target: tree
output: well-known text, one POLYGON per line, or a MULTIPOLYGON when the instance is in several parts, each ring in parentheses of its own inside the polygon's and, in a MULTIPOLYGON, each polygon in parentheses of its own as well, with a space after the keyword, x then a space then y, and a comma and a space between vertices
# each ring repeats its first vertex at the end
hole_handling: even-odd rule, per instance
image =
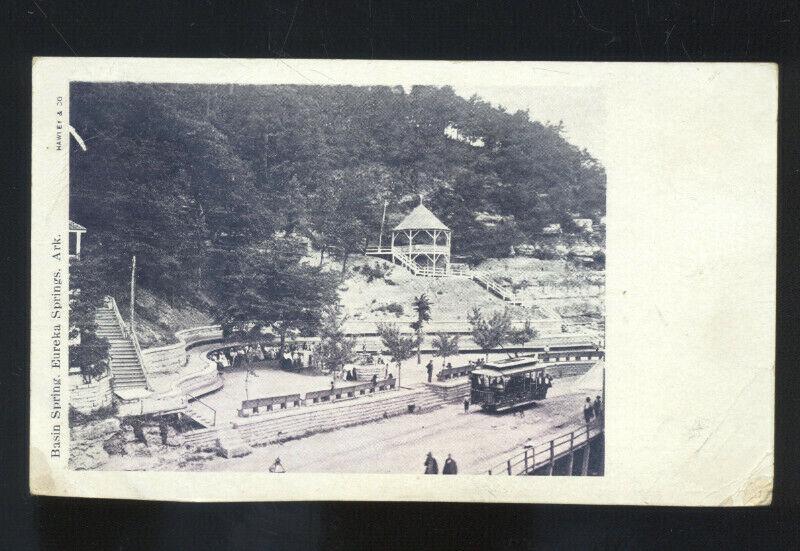
POLYGON ((418 344, 418 338, 403 336, 397 323, 379 323, 377 327, 378 335, 381 337, 383 345, 389 352, 391 356, 391 360, 396 363, 398 370, 398 390, 400 387, 401 362, 413 356, 415 348, 418 344))
POLYGON ((447 358, 458 354, 459 350, 459 335, 449 335, 442 333, 435 335, 432 344, 435 351, 435 356, 443 358, 443 367, 445 366, 447 358))
POLYGON ((506 340, 510 343, 516 345, 521 346, 534 339, 538 336, 538 331, 534 328, 532 326, 529 320, 526 320, 524 326, 518 329, 511 329, 506 340))
POLYGON ((103 264, 96 255, 97 245, 89 240, 83 251, 83 259, 72 263, 70 267, 70 286, 69 309, 70 325, 68 333, 69 339, 74 342, 69 346, 69 364, 73 367, 79 367, 84 379, 88 384, 92 379, 102 376, 108 368, 108 358, 109 344, 106 338, 98 336, 95 318, 96 309, 104 304, 104 298, 108 290, 108 282, 103 264))
POLYGON ((511 319, 507 309, 502 312, 494 312, 490 318, 485 319, 480 311, 475 307, 468 316, 468 320, 472 327, 472 338, 479 347, 485 351, 487 362, 489 351, 500 347, 507 341, 511 328, 511 319))
POLYGON ((226 334, 240 331, 270 329, 280 337, 280 352, 284 350, 287 333, 300 331, 309 334, 318 330, 323 309, 336 302, 336 283, 330 275, 324 273, 317 267, 311 267, 299 261, 291 243, 273 241, 253 249, 220 255, 218 261, 221 265, 220 283, 217 289, 217 303, 221 305, 216 315, 226 334))
POLYGON ((415 297, 412 303, 413 308, 417 315, 417 320, 410 324, 416 335, 417 341, 417 365, 421 364, 421 354, 422 332, 423 324, 431 319, 431 305, 430 301, 426 295, 422 293, 422 295, 415 297))
POLYGON ((323 309, 320 328, 320 342, 317 348, 317 354, 324 368, 334 371, 340 370, 353 359, 356 342, 354 338, 346 336, 342 328, 348 317, 343 315, 341 304, 328 306, 323 309))

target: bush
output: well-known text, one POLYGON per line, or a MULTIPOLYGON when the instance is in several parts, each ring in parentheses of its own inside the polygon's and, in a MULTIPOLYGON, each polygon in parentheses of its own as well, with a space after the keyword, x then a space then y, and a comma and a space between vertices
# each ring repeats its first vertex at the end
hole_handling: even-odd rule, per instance
POLYGON ((393 303, 382 305, 373 311, 387 313, 391 313, 398 317, 402 316, 404 312, 403 306, 399 303, 393 302, 393 303))
POLYGON ((384 279, 388 272, 388 270, 383 268, 378 264, 373 267, 368 265, 364 265, 361 269, 361 273, 367 278, 367 282, 370 283, 376 279, 384 279))
POLYGON ((596 251, 593 256, 596 267, 600 269, 604 269, 605 267, 605 253, 602 251, 596 251))
POLYGON ((116 405, 112 403, 111 405, 97 410, 91 413, 87 414, 82 413, 70 406, 68 415, 69 423, 71 427, 83 425, 92 422, 101 420, 112 416, 117 413, 116 405))
POLYGON ((518 282, 516 282, 511 284, 511 289, 515 292, 526 289, 531 286, 531 283, 526 279, 523 280, 518 282))

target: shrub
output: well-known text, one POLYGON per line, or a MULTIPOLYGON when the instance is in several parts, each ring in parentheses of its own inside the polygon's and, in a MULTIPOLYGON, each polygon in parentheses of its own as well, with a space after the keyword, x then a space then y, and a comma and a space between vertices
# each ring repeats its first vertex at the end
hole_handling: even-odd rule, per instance
POLYGON ((383 305, 382 305, 373 311, 387 313, 391 313, 398 317, 402 316, 404 312, 403 306, 395 302, 383 305))
POLYGON ((511 284, 511 289, 515 292, 526 289, 531 286, 531 283, 526 279, 523 280, 518 282, 516 282, 511 284))
POLYGON ((370 283, 376 279, 384 279, 388 272, 388 270, 384 269, 378 263, 374 266, 364 265, 361 270, 361 273, 367 278, 367 282, 370 283))
POLYGON ((70 426, 78 426, 110 417, 117 413, 116 405, 113 403, 109 406, 101 408, 89 414, 81 413, 72 406, 69 407, 68 417, 70 426))

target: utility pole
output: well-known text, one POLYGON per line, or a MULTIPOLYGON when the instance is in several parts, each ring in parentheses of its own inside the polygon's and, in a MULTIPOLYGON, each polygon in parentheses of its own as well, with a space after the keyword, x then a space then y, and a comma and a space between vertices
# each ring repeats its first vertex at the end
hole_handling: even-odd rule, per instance
POLYGON ((606 389, 606 377, 605 362, 603 359, 602 384, 602 408, 601 423, 601 427, 604 431, 605 417, 605 413, 607 410, 605 391, 606 389))
POLYGON ((384 203, 382 219, 381 223, 381 227, 379 235, 379 252, 382 247, 382 233, 383 235, 385 221, 387 205, 388 205, 388 200, 385 200, 384 203))
POLYGON ((135 314, 135 279, 136 259, 135 254, 132 258, 131 278, 130 295, 130 329, 132 333, 134 332, 135 314))

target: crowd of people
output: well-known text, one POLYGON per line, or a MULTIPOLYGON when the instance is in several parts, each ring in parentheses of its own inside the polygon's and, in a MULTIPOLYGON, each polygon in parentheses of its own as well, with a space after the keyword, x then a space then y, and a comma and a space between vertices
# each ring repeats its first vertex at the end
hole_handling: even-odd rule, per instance
POLYGON ((211 352, 208 357, 215 365, 219 372, 229 368, 238 369, 253 363, 274 360, 279 360, 281 368, 286 369, 300 370, 309 366, 312 361, 312 353, 307 343, 291 344, 281 354, 279 347, 260 343, 232 346, 211 352))

